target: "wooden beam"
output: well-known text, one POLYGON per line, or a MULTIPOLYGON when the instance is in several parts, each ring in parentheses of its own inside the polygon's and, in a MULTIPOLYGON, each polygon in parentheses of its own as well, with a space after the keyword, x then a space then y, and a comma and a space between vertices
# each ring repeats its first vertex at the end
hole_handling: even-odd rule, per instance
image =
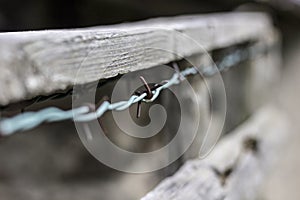
POLYGON ((63 90, 75 84, 83 84, 133 71, 149 68, 185 57, 222 47, 251 40, 264 40, 275 32, 267 15, 259 13, 232 13, 228 14, 218 14, 174 17, 153 19, 140 22, 109 26, 69 30, 51 30, 27 32, 0 33, 0 106, 41 95, 49 94, 59 90, 63 90))
POLYGON ((195 200, 215 200, 219 199, 234 200, 241 200, 239 199, 250 200, 256 199, 259 195, 261 187, 265 179, 277 160, 284 145, 288 132, 289 127, 286 116, 280 111, 272 107, 265 107, 240 126, 230 134, 222 138, 208 157, 202 160, 197 159, 186 162, 182 168, 174 175, 164 180, 152 191, 145 196, 142 200, 180 200, 184 199, 195 200))

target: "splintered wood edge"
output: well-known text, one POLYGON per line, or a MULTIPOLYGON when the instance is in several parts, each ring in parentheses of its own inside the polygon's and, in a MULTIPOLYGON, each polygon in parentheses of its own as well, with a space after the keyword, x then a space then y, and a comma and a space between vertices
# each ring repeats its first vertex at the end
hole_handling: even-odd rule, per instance
POLYGON ((52 30, 25 32, 18 32, 0 33, 0 86, 1 90, 0 97, 0 106, 34 97, 38 95, 50 94, 59 90, 63 90, 76 84, 83 84, 129 72, 144 69, 171 62, 178 59, 243 42, 255 40, 266 41, 273 37, 274 29, 268 16, 261 13, 231 13, 227 14, 214 14, 151 19, 139 22, 108 26, 66 30, 52 30))
POLYGON ((152 191, 142 198, 142 200, 180 200, 184 199, 195 200, 211 200, 224 199, 228 200, 255 199, 259 196, 260 189, 266 176, 274 164, 280 157, 280 153, 284 147, 284 141, 286 141, 289 127, 286 116, 280 111, 272 107, 268 107, 261 110, 240 126, 230 134, 222 138, 210 155, 203 160, 199 159, 189 161, 183 165, 181 169, 172 176, 164 180, 152 191), (252 143, 256 140, 256 144, 252 143))

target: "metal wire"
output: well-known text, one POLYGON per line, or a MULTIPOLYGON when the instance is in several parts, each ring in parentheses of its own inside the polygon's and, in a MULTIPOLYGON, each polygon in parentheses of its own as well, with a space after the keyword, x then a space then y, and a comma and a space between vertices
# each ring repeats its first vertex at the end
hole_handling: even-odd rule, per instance
MULTIPOLYGON (((153 95, 151 99, 146 99, 147 94, 143 93, 140 95, 132 95, 127 101, 123 101, 112 103, 105 101, 97 108, 95 112, 90 112, 89 106, 84 106, 65 111, 58 108, 54 107, 47 108, 36 112, 28 112, 20 114, 11 118, 7 118, 0 121, 0 135, 5 136, 9 136, 16 132, 21 131, 29 130, 40 125, 45 122, 54 122, 71 119, 77 122, 84 122, 91 121, 97 119, 103 115, 107 111, 121 111, 126 109, 130 107, 131 105, 141 101, 146 102, 152 102, 157 99, 162 90, 166 89, 174 85, 178 84, 183 80, 182 77, 184 77, 197 74, 199 72, 193 67, 184 70, 178 73, 173 74, 173 76, 163 84, 152 91, 153 95)), ((224 57, 221 61, 217 63, 217 67, 207 66, 202 68, 202 72, 204 76, 209 76, 214 75, 217 71, 222 71, 250 58, 253 58, 255 52, 257 52, 250 48, 247 50, 237 50, 230 54, 224 57)))
POLYGON ((145 93, 143 93, 139 96, 133 95, 126 101, 122 101, 114 103, 109 103, 108 101, 104 101, 96 110, 95 112, 90 112, 89 106, 84 106, 65 111, 58 108, 54 107, 47 108, 36 112, 29 112, 23 113, 11 118, 5 119, 0 122, 0 131, 3 136, 8 136, 14 133, 19 131, 23 131, 31 129, 45 122, 53 122, 65 120, 72 119, 77 122, 84 122, 91 121, 97 119, 103 115, 107 111, 111 110, 120 111, 124 110, 128 108, 132 105, 140 101, 149 102, 153 102, 159 95, 162 90, 168 88, 172 86, 180 83, 179 76, 185 76, 196 74, 197 70, 194 68, 188 68, 177 74, 176 72, 169 81, 152 91, 153 97, 148 100, 144 98, 148 95, 145 93))

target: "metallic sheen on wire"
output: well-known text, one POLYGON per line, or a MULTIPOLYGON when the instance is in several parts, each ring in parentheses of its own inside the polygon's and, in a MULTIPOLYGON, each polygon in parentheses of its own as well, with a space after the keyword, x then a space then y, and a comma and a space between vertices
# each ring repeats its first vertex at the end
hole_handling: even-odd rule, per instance
MULTIPOLYGON (((54 107, 47 108, 36 112, 27 112, 16 116, 11 118, 3 119, 0 123, 0 136, 7 136, 11 135, 16 132, 28 130, 33 128, 45 122, 54 122, 71 119, 78 122, 85 122, 89 121, 94 120, 102 116, 106 111, 111 110, 119 111, 124 110, 128 108, 132 105, 140 101, 148 102, 152 102, 157 99, 161 91, 173 85, 179 84, 182 80, 181 77, 185 77, 189 75, 193 75, 198 73, 194 67, 190 67, 180 72, 180 74, 176 73, 172 76, 172 78, 159 87, 152 91, 154 96, 150 99, 144 99, 147 95, 145 92, 140 95, 133 95, 126 101, 122 101, 110 104, 108 101, 103 102, 97 109, 95 112, 90 112, 90 109, 86 106, 81 107, 66 111, 62 110, 58 108, 54 107)), ((227 55, 223 57, 221 61, 216 63, 216 65, 209 66, 205 66, 200 70, 204 76, 211 76, 221 71, 223 71, 243 61, 248 60, 257 56, 257 55, 265 53, 272 49, 272 46, 266 46, 263 48, 259 48, 254 45, 245 49, 238 49, 227 55)))
POLYGON ((0 131, 3 136, 8 136, 18 131, 23 131, 31 129, 45 122, 53 122, 71 119, 78 122, 85 122, 94 120, 102 116, 106 111, 111 110, 120 111, 124 110, 128 108, 132 105, 140 101, 149 102, 153 102, 159 95, 162 90, 168 88, 173 85, 180 84, 179 76, 186 76, 196 74, 199 72, 194 68, 188 68, 180 72, 180 74, 175 73, 170 80, 169 79, 166 83, 152 91, 153 97, 149 100, 144 98, 148 95, 145 93, 143 93, 139 96, 133 95, 126 101, 122 101, 110 104, 108 101, 103 102, 97 109, 95 112, 90 112, 90 109, 86 106, 75 108, 71 110, 65 111, 58 108, 54 107, 47 108, 36 112, 27 112, 16 116, 11 118, 5 119, 0 122, 0 131))

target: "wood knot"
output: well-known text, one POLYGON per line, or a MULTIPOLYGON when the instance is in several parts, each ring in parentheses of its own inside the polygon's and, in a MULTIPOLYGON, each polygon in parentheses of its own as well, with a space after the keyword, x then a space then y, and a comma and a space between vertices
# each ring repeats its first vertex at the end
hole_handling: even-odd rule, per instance
POLYGON ((222 186, 225 186, 227 180, 233 172, 234 171, 234 167, 232 166, 231 166, 227 168, 223 171, 218 170, 217 168, 213 167, 212 168, 214 172, 218 177, 220 180, 222 186))
POLYGON ((244 139, 243 146, 245 150, 255 152, 255 153, 258 152, 259 148, 258 145, 259 147, 258 143, 259 143, 257 139, 258 138, 252 137, 248 137, 244 139))

